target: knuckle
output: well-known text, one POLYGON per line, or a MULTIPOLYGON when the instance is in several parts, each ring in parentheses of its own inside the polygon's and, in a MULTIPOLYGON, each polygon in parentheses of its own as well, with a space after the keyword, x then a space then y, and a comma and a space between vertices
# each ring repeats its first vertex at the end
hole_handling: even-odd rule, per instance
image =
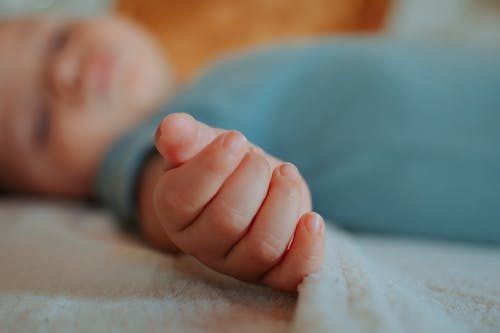
POLYGON ((273 236, 271 234, 262 237, 258 237, 258 241, 254 242, 250 248, 250 255, 253 261, 254 261, 261 265, 271 265, 277 262, 280 258, 284 252, 284 248, 278 238, 273 236))
POLYGON ((323 261, 323 255, 320 253, 309 253, 299 252, 297 255, 300 262, 307 263, 307 269, 304 269, 303 275, 304 273, 304 275, 315 272, 316 271, 320 268, 323 261))
POLYGON ((301 191, 299 183, 295 181, 287 179, 283 179, 279 181, 274 185, 276 186, 278 191, 281 193, 287 198, 291 200, 295 200, 299 199, 301 191))
POLYGON ((217 150, 208 158, 203 161, 203 172, 206 172, 208 176, 215 177, 226 176, 226 174, 231 167, 231 163, 226 154, 220 154, 217 150))
POLYGON ((194 205, 193 201, 186 197, 186 195, 182 192, 178 192, 170 190, 164 193, 164 198, 165 208, 177 213, 174 215, 184 215, 189 214, 195 211, 197 207, 194 205))
POLYGON ((196 210, 195 204, 183 192, 174 190, 168 186, 168 181, 162 183, 160 188, 156 190, 154 204, 157 217, 167 228, 171 230, 179 228, 178 224, 183 217, 188 216, 196 210))
POLYGON ((260 176, 265 177, 269 177, 271 170, 270 166, 266 158, 256 153, 249 153, 248 157, 250 162, 253 166, 254 168, 260 172, 260 176))
POLYGON ((245 212, 244 212, 230 204, 222 200, 217 203, 216 207, 211 210, 209 219, 211 224, 215 230, 220 233, 228 236, 238 234, 246 227, 247 221, 245 212))

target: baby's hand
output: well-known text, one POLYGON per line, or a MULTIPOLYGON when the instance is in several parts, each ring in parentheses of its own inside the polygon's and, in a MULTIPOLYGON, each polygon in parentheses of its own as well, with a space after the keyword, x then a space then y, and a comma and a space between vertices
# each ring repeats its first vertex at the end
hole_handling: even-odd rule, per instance
POLYGON ((320 269, 323 258, 323 221, 319 215, 311 212, 310 197, 307 186, 294 165, 280 162, 254 147, 238 132, 213 129, 184 114, 172 114, 163 119, 156 136, 156 145, 167 164, 167 169, 156 184, 153 201, 156 214, 168 237, 182 252, 192 255, 212 269, 246 281, 261 282, 279 289, 294 291, 305 276, 320 269))

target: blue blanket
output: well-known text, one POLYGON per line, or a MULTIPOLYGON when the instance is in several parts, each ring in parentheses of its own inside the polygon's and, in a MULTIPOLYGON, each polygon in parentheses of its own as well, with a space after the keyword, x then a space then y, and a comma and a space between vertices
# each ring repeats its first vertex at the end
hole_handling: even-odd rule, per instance
POLYGON ((383 39, 327 39, 314 42, 274 46, 249 54, 234 55, 221 61, 170 101, 162 111, 127 135, 113 147, 103 165, 97 188, 104 200, 130 215, 132 204, 131 197, 140 163, 151 149, 155 127, 166 113, 185 112, 213 126, 240 130, 252 141, 277 157, 295 163, 311 187, 315 210, 344 227, 364 231, 397 233, 486 242, 500 242, 500 49, 473 49, 465 47, 383 39), (128 155, 129 164, 123 162, 121 155, 128 155))

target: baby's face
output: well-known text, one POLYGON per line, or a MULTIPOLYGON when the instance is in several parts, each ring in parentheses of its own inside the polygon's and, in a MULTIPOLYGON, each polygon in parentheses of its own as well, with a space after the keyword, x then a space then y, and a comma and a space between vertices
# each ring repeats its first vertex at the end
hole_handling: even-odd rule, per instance
POLYGON ((42 194, 61 195, 85 195, 89 193, 98 166, 105 152, 116 137, 156 109, 167 94, 171 80, 161 53, 145 32, 121 19, 109 17, 75 22, 43 18, 16 20, 0 23, 0 185, 13 190, 42 194))

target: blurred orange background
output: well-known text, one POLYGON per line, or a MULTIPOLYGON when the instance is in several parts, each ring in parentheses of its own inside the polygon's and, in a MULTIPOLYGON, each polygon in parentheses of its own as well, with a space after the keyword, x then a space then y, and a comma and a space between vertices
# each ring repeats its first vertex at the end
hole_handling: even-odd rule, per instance
POLYGON ((159 40, 165 49, 180 81, 184 81, 194 75, 199 68, 225 51, 256 45, 267 42, 295 36, 315 36, 351 32, 374 32, 382 27, 392 0, 182 0, 118 0, 117 11, 146 26, 159 40))

